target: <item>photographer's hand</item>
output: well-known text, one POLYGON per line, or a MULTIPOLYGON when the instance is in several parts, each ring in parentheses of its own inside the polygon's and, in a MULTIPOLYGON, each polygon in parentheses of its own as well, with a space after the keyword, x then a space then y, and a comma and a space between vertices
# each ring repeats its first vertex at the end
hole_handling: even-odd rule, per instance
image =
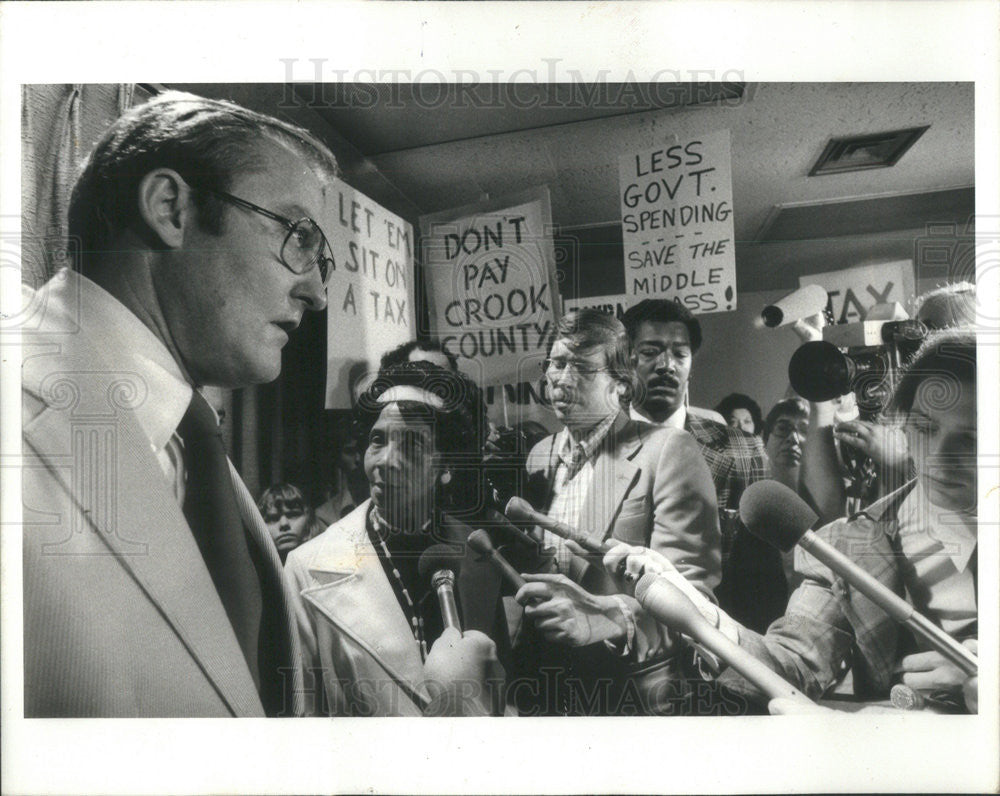
POLYGON ((854 447, 869 457, 880 466, 895 469, 905 467, 908 459, 908 450, 905 436, 900 428, 859 420, 854 420, 838 424, 834 430, 835 437, 842 443, 854 447))

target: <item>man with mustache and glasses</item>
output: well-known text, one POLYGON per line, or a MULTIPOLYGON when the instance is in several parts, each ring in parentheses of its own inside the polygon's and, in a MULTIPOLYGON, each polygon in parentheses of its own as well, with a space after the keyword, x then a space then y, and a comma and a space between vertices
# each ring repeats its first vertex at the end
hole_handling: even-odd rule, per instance
MULTIPOLYGON (((658 428, 630 417, 627 406, 633 394, 634 379, 625 329, 616 318, 598 310, 584 309, 561 318, 549 341, 544 366, 549 402, 565 429, 538 442, 527 457, 528 498, 537 509, 586 533, 595 543, 611 539, 648 545, 663 554, 710 600, 720 577, 720 538, 712 478, 694 440, 680 428, 658 428)), ((563 714, 668 713, 677 711, 676 693, 646 693, 642 684, 651 672, 678 672, 673 640, 652 628, 652 635, 636 634, 634 599, 622 597, 599 563, 546 531, 543 542, 555 550, 555 574, 530 575, 515 598, 524 608, 524 634, 518 644, 523 675, 558 672, 554 678, 544 674, 538 688, 519 688, 513 697, 534 696, 533 704, 519 703, 522 712, 563 714), (572 604, 579 598, 601 604, 602 622, 581 621, 572 604)))
POLYGON ((711 472, 717 497, 722 535, 722 582, 715 591, 720 605, 744 625, 762 632, 773 619, 782 614, 787 600, 787 584, 779 553, 751 535, 738 520, 738 508, 741 495, 749 484, 768 477, 767 460, 761 439, 693 413, 685 405, 694 356, 702 343, 701 326, 689 309, 673 301, 649 298, 628 309, 623 318, 632 347, 632 359, 639 384, 637 397, 632 406, 632 418, 663 426, 683 429, 693 436, 711 472))

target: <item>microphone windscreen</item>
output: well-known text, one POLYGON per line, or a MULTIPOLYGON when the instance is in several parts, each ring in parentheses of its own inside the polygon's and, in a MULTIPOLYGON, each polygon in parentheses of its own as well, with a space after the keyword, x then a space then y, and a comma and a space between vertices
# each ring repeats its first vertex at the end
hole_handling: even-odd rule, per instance
POLYGON ((484 525, 488 524, 490 528, 496 532, 500 544, 511 543, 533 549, 538 547, 538 542, 511 522, 506 516, 493 509, 486 509, 483 513, 484 525))
POLYGON ((467 544, 472 550, 483 555, 490 555, 494 549, 492 542, 487 532, 482 529, 478 529, 470 534, 467 540, 467 544))
POLYGON ((508 502, 504 511, 505 515, 513 522, 519 522, 527 524, 535 524, 534 516, 535 512, 532 506, 524 499, 517 497, 512 497, 508 502))
POLYGON ((787 552, 793 548, 805 532, 811 528, 819 517, 792 489, 774 480, 765 480, 753 483, 744 491, 740 501, 739 512, 741 520, 754 535, 775 547, 787 552))
POLYGON ((418 562, 418 572, 422 578, 428 578, 435 572, 442 569, 448 569, 457 575, 463 555, 462 550, 458 547, 445 544, 438 544, 428 547, 421 555, 418 562))

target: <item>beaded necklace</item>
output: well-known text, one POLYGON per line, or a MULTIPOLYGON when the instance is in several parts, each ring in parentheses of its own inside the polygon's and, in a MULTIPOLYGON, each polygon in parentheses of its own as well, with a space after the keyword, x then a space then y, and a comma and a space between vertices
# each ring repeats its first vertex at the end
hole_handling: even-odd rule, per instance
POLYGON ((370 514, 374 533, 369 535, 378 543, 388 568, 394 579, 390 581, 399 602, 409 622, 413 636, 418 645, 422 661, 426 659, 428 652, 424 628, 424 621, 417 608, 403 580, 402 576, 393 559, 389 549, 383 537, 383 531, 390 531, 388 524, 381 516, 373 503, 370 514))

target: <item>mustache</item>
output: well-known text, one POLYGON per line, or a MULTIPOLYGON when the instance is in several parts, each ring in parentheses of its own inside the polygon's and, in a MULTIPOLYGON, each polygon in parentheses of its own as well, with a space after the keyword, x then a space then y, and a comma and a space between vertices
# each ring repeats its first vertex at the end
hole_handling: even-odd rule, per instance
POLYGON ((670 387, 675 389, 680 387, 680 381, 670 376, 664 375, 662 376, 654 376, 648 380, 647 385, 649 388, 660 387, 670 387))

